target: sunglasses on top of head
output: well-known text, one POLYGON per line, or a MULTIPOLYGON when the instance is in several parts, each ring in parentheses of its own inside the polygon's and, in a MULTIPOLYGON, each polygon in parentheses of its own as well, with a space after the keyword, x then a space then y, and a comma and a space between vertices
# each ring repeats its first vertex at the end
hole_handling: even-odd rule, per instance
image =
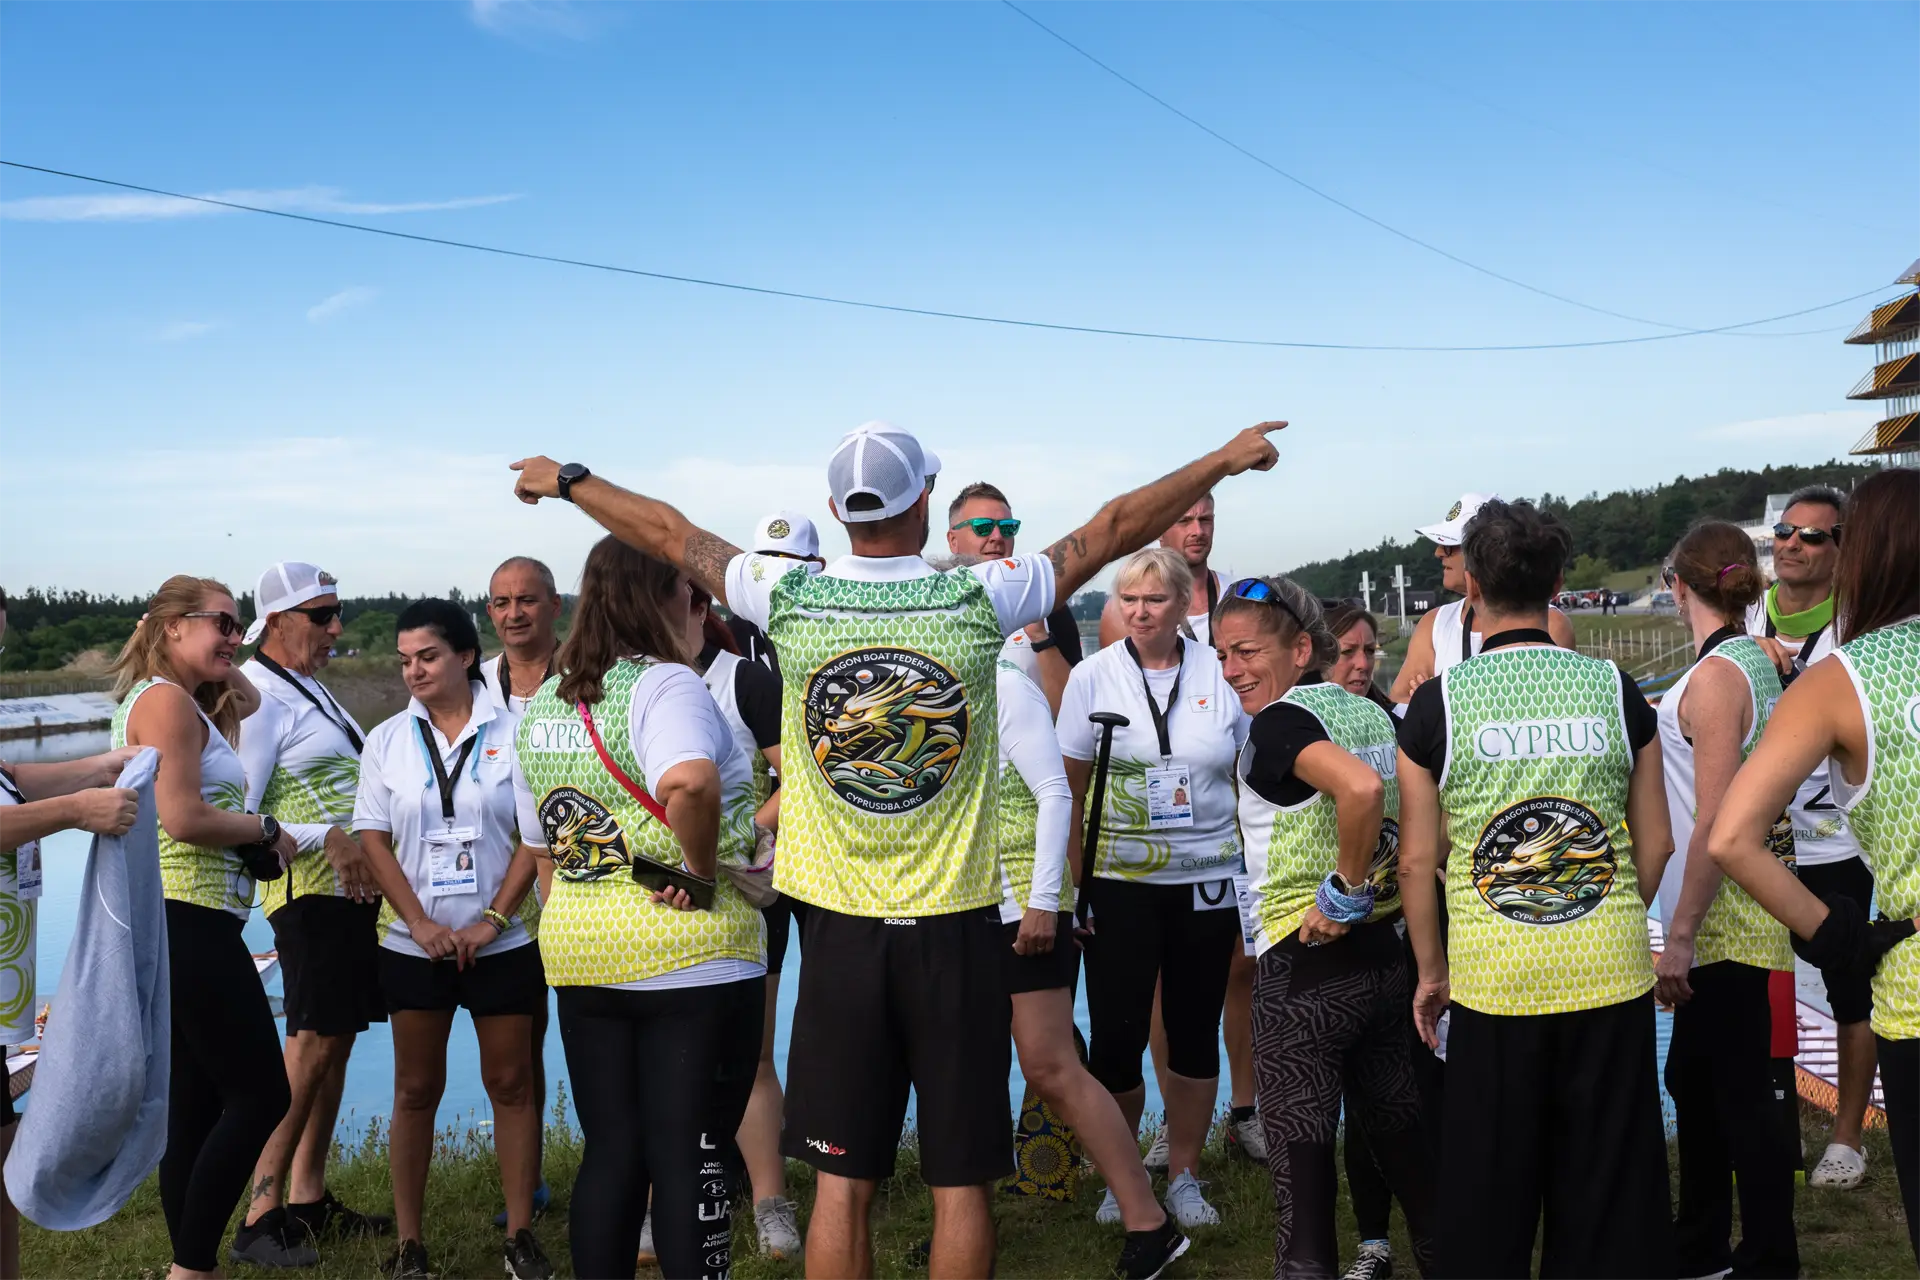
POLYGON ((231 614, 221 611, 203 611, 187 612, 181 616, 188 619, 199 618, 213 619, 222 638, 232 638, 241 635, 244 629, 239 620, 231 614))
POLYGON ((975 536, 983 538, 991 536, 996 527, 1003 536, 1010 538, 1017 536, 1022 522, 1016 518, 999 519, 983 518, 973 518, 960 521, 950 525, 950 529, 969 528, 975 536))
POLYGON ((1237 580, 1227 588, 1227 595, 1231 598, 1241 599, 1274 606, 1283 610, 1304 629, 1305 625, 1293 608, 1278 594, 1270 584, 1261 578, 1254 577, 1237 580))
POLYGON ((1802 543, 1808 546, 1818 546, 1823 544, 1830 538, 1837 545, 1840 540, 1842 526, 1837 524, 1830 530, 1809 526, 1795 526, 1785 522, 1780 522, 1773 525, 1773 536, 1778 541, 1784 542, 1789 541, 1798 533, 1802 543))

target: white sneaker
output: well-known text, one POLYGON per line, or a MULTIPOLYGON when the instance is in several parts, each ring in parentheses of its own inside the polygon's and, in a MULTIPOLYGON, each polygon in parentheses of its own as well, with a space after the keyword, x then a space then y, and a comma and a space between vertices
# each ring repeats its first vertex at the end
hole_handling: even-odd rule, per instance
POLYGON ((1143 1164, 1148 1174, 1164 1176, 1168 1173, 1170 1162, 1170 1154, 1166 1128, 1164 1124, 1157 1133, 1144 1158, 1143 1164))
POLYGON ((1265 1164, 1267 1160, 1267 1150, 1262 1126, 1257 1113, 1240 1121, 1228 1120, 1226 1124, 1226 1142, 1229 1153, 1241 1155, 1257 1163, 1265 1164))
POLYGON ((638 1247, 637 1265, 643 1267, 653 1267, 658 1265, 658 1259, 654 1246, 650 1209, 643 1220, 638 1247))
POLYGON ((1203 1185, 1188 1169, 1171 1181, 1164 1203, 1166 1210, 1184 1231, 1199 1227, 1219 1225, 1220 1221, 1218 1213, 1204 1197, 1202 1190, 1203 1185))
POLYGON ((1867 1163, 1864 1151, 1836 1142, 1828 1145, 1825 1152, 1808 1177, 1809 1186, 1844 1190, 1856 1188, 1863 1179, 1867 1163))
POLYGON ((761 1254, 769 1258, 798 1261, 803 1259, 803 1244, 797 1221, 797 1207, 791 1200, 780 1196, 758 1200, 754 1206, 754 1216, 761 1254))
POLYGON ((1107 1188, 1095 1216, 1096 1223, 1103 1225, 1121 1225, 1123 1221, 1122 1211, 1112 1190, 1107 1188))

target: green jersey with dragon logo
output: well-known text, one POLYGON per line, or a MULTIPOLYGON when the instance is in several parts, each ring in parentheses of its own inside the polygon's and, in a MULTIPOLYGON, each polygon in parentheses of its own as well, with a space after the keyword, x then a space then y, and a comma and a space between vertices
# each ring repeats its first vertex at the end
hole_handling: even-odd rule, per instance
MULTIPOLYGON (((718 875, 711 910, 681 911, 650 900, 651 891, 630 876, 636 858, 680 868, 684 855, 672 831, 649 813, 605 767, 576 708, 557 699, 558 676, 542 685, 520 722, 515 750, 555 869, 551 897, 541 909, 538 940, 549 986, 590 986, 637 982, 710 961, 725 959, 765 962, 764 926, 760 914, 739 893, 725 874, 718 875)), ((627 777, 643 790, 650 786, 631 743, 631 715, 636 687, 653 663, 623 659, 604 675, 602 697, 592 711, 602 744, 627 777)), ((738 866, 748 865, 754 848, 752 774, 714 709, 714 720, 728 750, 721 766, 723 786, 719 860, 738 866)), ((703 685, 699 697, 712 707, 703 685)))
POLYGON ((1633 759, 1623 707, 1622 675, 1613 664, 1557 647, 1494 648, 1441 673, 1448 751, 1438 789, 1452 851, 1446 873, 1451 998, 1472 1010, 1502 1016, 1579 1011, 1625 1002, 1654 985, 1645 906, 1637 891, 1625 810, 1633 759))
POLYGON ((997 787, 996 664, 1005 639, 998 616, 982 580, 967 569, 878 582, 795 570, 772 585, 766 630, 785 671, 782 730, 785 762, 776 884, 781 892, 833 912, 864 917, 913 917, 957 912, 1000 902, 993 819, 997 787))
POLYGON ((350 831, 360 768, 359 752, 345 726, 364 736, 332 696, 313 679, 306 687, 313 702, 285 678, 252 659, 242 669, 262 695, 262 707, 242 723, 239 752, 246 771, 253 808, 273 815, 294 837, 299 851, 286 877, 262 890, 269 910, 308 894, 340 896, 343 891, 324 851, 326 831, 335 826, 350 831))
MULTIPOLYGON (((1836 797, 1848 811, 1850 824, 1874 876, 1878 911, 1892 920, 1920 917, 1920 616, 1877 629, 1845 643, 1836 651, 1851 680, 1866 722, 1868 741, 1868 773, 1860 787, 1848 786, 1837 761, 1830 771, 1836 797)), ((1873 976, 1873 1032, 1892 1041, 1920 1038, 1920 936, 1909 936, 1885 955, 1873 976)))
MULTIPOLYGON (((1247 769, 1257 748, 1258 716, 1240 761, 1239 818, 1258 935, 1257 948, 1262 953, 1298 930, 1325 876, 1337 869, 1340 847, 1338 817, 1333 799, 1320 791, 1296 805, 1278 805, 1259 794, 1247 781, 1247 769)), ((1313 715, 1326 732, 1329 740, 1371 766, 1382 778, 1385 790, 1384 819, 1367 878, 1377 892, 1370 920, 1381 920, 1400 909, 1397 869, 1399 800, 1395 730, 1385 713, 1371 702, 1329 682, 1292 687, 1280 700, 1313 715)))
MULTIPOLYGON (((253 904, 255 883, 232 850, 191 845, 171 837, 162 827, 158 833, 160 875, 165 898, 224 911, 247 919, 253 904)), ((196 704, 206 737, 199 761, 201 798, 208 805, 235 813, 247 813, 244 770, 237 752, 196 704)), ((127 745, 127 718, 142 695, 157 684, 170 682, 150 678, 135 685, 117 709, 112 722, 110 739, 113 749, 127 745)))

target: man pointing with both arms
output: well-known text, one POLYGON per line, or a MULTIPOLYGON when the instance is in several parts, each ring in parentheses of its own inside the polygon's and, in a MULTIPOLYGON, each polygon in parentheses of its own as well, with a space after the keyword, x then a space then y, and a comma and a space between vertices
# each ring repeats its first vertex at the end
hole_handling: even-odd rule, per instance
MULTIPOLYGON (((994 815, 997 757, 996 664, 1006 636, 1046 616, 1107 563, 1149 542, 1219 480, 1278 461, 1268 435, 1287 424, 1264 422, 1168 476, 1116 499, 1046 551, 938 573, 920 557, 930 533, 928 455, 911 433, 876 421, 847 434, 828 461, 832 513, 846 528, 853 551, 824 569, 744 553, 666 504, 541 456, 515 463, 521 500, 565 497, 627 544, 677 566, 735 612, 765 629, 786 670, 782 734, 799 766, 786 771, 777 888, 810 906, 803 929, 805 951, 789 1063, 784 1150, 820 1171, 806 1254, 810 1275, 871 1276, 869 1213, 878 1182, 892 1173, 910 1086, 918 1094, 921 1165, 935 1205, 930 1277, 987 1275, 993 1266, 990 1184, 1009 1173, 1009 1007, 1000 973, 994 815)), ((1186 1243, 1170 1222, 1129 1235, 1121 1270, 1155 1276, 1186 1243)))

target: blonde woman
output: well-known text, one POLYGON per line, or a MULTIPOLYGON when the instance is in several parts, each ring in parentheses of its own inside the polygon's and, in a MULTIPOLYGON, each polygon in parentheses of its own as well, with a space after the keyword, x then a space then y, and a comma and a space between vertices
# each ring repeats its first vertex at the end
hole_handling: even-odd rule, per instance
MULTIPOLYGON (((231 591, 214 580, 180 575, 164 582, 113 666, 120 706, 112 725, 112 746, 155 746, 161 753, 155 788, 168 941, 172 1032, 168 1143, 159 1170, 161 1198, 173 1250, 172 1280, 217 1275, 220 1241, 264 1145, 289 1106, 289 1090, 274 1019, 241 932, 255 897, 255 875, 277 879, 296 852, 293 839, 270 815, 245 813, 245 777, 235 746, 241 720, 258 706, 258 694, 233 664, 243 630, 231 591)), ((318 1261, 312 1247, 291 1241, 285 1255, 301 1266, 318 1261)))

